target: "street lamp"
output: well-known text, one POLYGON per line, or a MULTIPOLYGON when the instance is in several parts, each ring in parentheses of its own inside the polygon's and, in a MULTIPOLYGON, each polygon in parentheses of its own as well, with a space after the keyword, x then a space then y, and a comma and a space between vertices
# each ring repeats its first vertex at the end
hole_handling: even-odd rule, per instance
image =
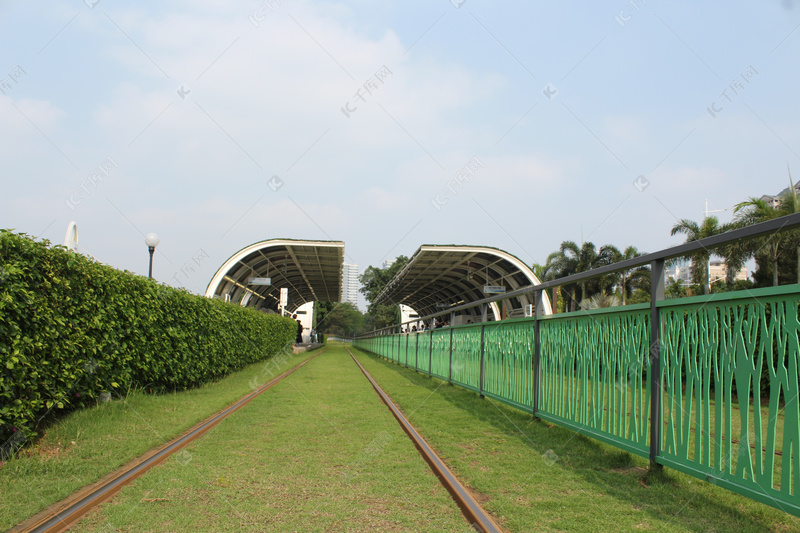
POLYGON ((149 263, 149 278, 152 278, 152 274, 153 256, 155 248, 159 243, 159 238, 157 234, 153 233, 148 233, 145 238, 145 241, 148 247, 149 251, 150 258, 149 263))

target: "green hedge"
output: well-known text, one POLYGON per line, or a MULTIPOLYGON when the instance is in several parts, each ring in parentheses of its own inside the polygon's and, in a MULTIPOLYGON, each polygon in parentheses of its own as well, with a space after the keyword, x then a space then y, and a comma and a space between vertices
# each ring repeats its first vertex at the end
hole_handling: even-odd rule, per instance
POLYGON ((0 230, 0 443, 9 453, 8 437, 34 436, 41 422, 69 410, 95 403, 102 391, 117 394, 134 386, 156 391, 187 389, 213 380, 252 363, 266 359, 290 344, 296 333, 296 324, 292 319, 262 313, 162 285, 140 276, 110 268, 83 256, 7 230, 0 230))

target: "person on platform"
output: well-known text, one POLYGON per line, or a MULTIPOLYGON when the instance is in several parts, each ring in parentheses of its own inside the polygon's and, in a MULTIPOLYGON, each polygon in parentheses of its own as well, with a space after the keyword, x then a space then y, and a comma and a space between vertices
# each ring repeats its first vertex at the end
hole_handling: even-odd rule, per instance
POLYGON ((300 320, 297 318, 297 314, 294 314, 292 318, 297 321, 297 333, 296 337, 295 344, 298 345, 302 344, 303 340, 302 338, 303 330, 304 329, 302 324, 300 320))

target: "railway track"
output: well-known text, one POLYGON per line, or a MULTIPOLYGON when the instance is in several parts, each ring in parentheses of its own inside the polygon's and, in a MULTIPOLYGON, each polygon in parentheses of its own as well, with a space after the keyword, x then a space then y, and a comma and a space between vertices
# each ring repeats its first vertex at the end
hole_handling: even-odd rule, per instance
POLYGON ((480 505, 430 446, 405 417, 399 409, 368 372, 358 361, 349 349, 345 348, 355 363, 370 382, 378 395, 392 413, 445 488, 449 491, 464 516, 476 531, 490 533, 503 531, 494 520, 480 505))
MULTIPOLYGON (((273 379, 252 393, 192 428, 182 435, 128 464, 102 480, 79 491, 67 499, 38 514, 12 529, 9 533, 53 533, 67 530, 96 507, 110 499, 128 484, 205 434, 228 416, 246 405, 255 398, 323 353, 324 350, 273 379)), ((471 527, 475 530, 484 533, 499 533, 503 531, 491 516, 487 513, 405 417, 390 398, 355 357, 347 347, 344 348, 391 412, 436 476, 448 491, 471 527)))
POLYGON ((323 353, 327 347, 317 354, 278 376, 237 402, 195 426, 182 435, 124 466, 106 478, 79 491, 65 500, 36 515, 10 530, 9 533, 53 533, 65 531, 93 509, 111 498, 125 486, 173 454, 179 451, 206 433, 228 416, 243 407, 255 398, 323 353))

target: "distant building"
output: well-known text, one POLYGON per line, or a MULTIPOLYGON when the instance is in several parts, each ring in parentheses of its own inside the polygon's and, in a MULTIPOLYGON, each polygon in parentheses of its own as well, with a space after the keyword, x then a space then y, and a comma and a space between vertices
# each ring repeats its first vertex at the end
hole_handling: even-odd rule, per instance
MULTIPOLYGON (((728 269, 724 260, 719 260, 713 259, 709 261, 709 271, 710 283, 713 283, 717 281, 726 279, 728 269)), ((734 275, 734 280, 738 281, 741 280, 747 280, 748 278, 747 269, 745 265, 734 275)))
POLYGON ((382 268, 384 270, 389 268, 395 263, 397 259, 395 259, 397 258, 389 260, 389 259, 383 261, 382 268))
MULTIPOLYGON (((790 187, 789 189, 788 187, 784 189, 776 196, 781 197, 788 194, 790 191, 790 187)), ((795 193, 800 195, 800 183, 798 183, 794 185, 794 187, 795 193)))
POLYGON ((356 306, 357 306, 359 284, 358 275, 358 265, 343 263, 342 280, 342 302, 349 302, 356 306))
MULTIPOLYGON (((760 199, 766 203, 770 207, 774 209, 779 207, 781 203, 783 198, 787 196, 791 191, 788 187, 776 195, 763 195, 760 199)), ((794 185, 794 190, 796 194, 800 195, 800 183, 794 185)))
MULTIPOLYGON (((679 281, 682 285, 687 286, 693 284, 691 271, 692 265, 692 261, 688 260, 682 260, 666 269, 666 274, 668 282, 671 277, 673 281, 679 281)), ((727 271, 727 266, 724 260, 712 258, 709 262, 709 274, 711 283, 726 279, 727 271)), ((748 280, 747 266, 743 266, 734 276, 734 280, 748 280)))
POLYGON ((692 283, 691 266, 691 261, 687 260, 680 260, 680 261, 671 266, 666 269, 666 276, 668 283, 671 277, 673 281, 678 281, 683 285, 687 286, 692 283))
POLYGON ((770 208, 774 209, 780 206, 781 200, 778 196, 763 195, 760 199, 766 203, 770 208))

